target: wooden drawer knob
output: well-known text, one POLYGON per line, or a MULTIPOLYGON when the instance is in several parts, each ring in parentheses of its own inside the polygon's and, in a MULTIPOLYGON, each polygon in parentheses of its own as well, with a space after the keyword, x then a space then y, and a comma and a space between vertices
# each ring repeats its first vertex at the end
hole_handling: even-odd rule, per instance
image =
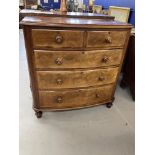
POLYGON ((63 42, 63 37, 61 35, 57 35, 55 39, 56 43, 60 44, 61 43, 63 42))
POLYGON ((58 96, 56 100, 57 103, 62 103, 63 102, 63 98, 60 96, 58 96))
POLYGON ((101 76, 97 79, 100 81, 104 81, 105 79, 105 77, 103 76, 101 76))
POLYGON ((57 65, 61 65, 63 63, 63 59, 61 58, 57 58, 55 61, 55 62, 57 65))
POLYGON ((109 60, 109 58, 105 56, 106 57, 103 57, 102 61, 103 63, 107 63, 109 60))
POLYGON ((63 82, 63 80, 59 78, 59 79, 56 80, 57 84, 61 85, 63 82))
POLYGON ((105 42, 108 43, 112 43, 112 40, 110 36, 109 36, 105 38, 105 42))

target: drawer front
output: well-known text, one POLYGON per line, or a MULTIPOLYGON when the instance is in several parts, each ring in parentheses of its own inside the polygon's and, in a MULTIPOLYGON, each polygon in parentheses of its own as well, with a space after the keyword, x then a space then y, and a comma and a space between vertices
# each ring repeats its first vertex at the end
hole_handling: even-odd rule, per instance
POLYGON ((87 40, 87 47, 105 48, 114 47, 120 47, 122 48, 124 46, 127 35, 127 32, 125 31, 88 31, 87 40))
POLYGON ((123 50, 121 49, 116 49, 114 50, 106 50, 88 51, 35 51, 35 67, 38 68, 57 68, 55 69, 62 68, 81 68, 100 67, 105 66, 118 65, 120 64, 123 52, 123 50))
POLYGON ((57 88, 55 89, 68 88, 72 88, 85 87, 101 85, 113 83, 115 82, 119 67, 115 68, 101 69, 92 70, 70 71, 37 71, 38 88, 41 89, 52 89, 57 88))
POLYGON ((34 48, 39 49, 45 49, 56 48, 54 49, 61 48, 78 48, 83 47, 83 36, 84 32, 82 31, 69 31, 57 30, 53 30, 33 29, 32 32, 32 36, 33 44, 34 48))
POLYGON ((43 108, 49 108, 49 107, 54 109, 73 108, 79 107, 92 105, 94 104, 98 104, 111 99, 113 85, 107 85, 103 87, 92 88, 86 89, 82 89, 63 91, 39 91, 40 107, 43 108))

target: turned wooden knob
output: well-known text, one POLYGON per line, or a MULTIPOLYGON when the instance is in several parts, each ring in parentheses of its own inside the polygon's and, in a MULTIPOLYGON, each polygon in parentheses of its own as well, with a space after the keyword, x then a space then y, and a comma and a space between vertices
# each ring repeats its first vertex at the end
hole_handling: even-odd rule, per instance
POLYGON ((112 43, 112 40, 110 36, 109 36, 105 38, 106 43, 112 43))
POLYGON ((61 65, 63 62, 62 58, 57 58, 55 61, 55 62, 57 65, 61 65))
POLYGON ((105 79, 105 77, 104 76, 100 76, 98 79, 100 80, 98 81, 104 81, 105 79))
POLYGON ((109 60, 109 58, 105 56, 102 60, 103 63, 107 63, 109 60))
POLYGON ((58 104, 59 103, 62 103, 63 102, 63 98, 60 96, 58 96, 56 100, 58 104))
POLYGON ((63 80, 59 78, 59 79, 56 80, 57 84, 61 85, 63 82, 63 80))
POLYGON ((56 43, 58 43, 58 44, 62 43, 63 39, 64 38, 60 35, 57 35, 55 39, 56 43))

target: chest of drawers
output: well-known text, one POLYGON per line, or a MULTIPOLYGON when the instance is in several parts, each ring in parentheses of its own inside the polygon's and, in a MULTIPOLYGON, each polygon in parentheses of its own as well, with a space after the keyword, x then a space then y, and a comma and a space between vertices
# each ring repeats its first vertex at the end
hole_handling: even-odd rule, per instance
POLYGON ((21 23, 23 27, 28 64, 31 83, 31 87, 33 98, 33 108, 35 111, 38 118, 42 116, 42 111, 52 111, 76 109, 98 105, 105 104, 110 108, 114 99, 114 94, 117 81, 123 61, 130 33, 132 27, 130 24, 120 23, 114 21, 110 21, 87 19, 59 17, 25 17, 21 23))

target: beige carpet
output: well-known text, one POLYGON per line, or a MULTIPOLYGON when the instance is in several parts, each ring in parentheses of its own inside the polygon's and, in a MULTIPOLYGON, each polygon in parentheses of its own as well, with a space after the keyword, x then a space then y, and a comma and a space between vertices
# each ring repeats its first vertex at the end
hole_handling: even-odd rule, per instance
POLYGON ((21 30, 19 31, 20 39, 19 41, 20 45, 19 49, 20 55, 19 59, 20 65, 20 130, 20 155, 134 155, 134 139, 135 135, 134 128, 134 112, 135 110, 134 103, 127 89, 123 90, 118 86, 116 91, 114 104, 112 108, 108 109, 103 105, 91 108, 84 109, 80 110, 69 111, 63 112, 49 112, 43 113, 43 117, 40 119, 36 118, 32 109, 32 98, 29 86, 29 78, 25 53, 25 49, 24 45, 23 34, 21 30))

